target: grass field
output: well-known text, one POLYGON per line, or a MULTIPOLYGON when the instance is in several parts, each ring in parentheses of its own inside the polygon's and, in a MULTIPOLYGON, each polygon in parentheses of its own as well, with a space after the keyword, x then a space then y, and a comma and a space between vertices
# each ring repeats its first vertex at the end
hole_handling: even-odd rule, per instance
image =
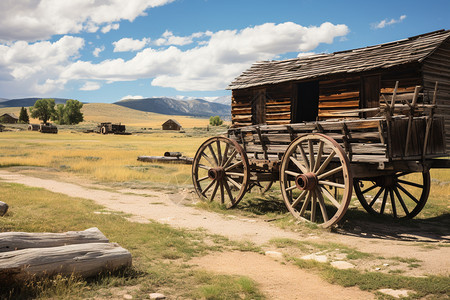
MULTIPOLYGON (((155 291, 166 292, 179 298, 230 299, 259 299, 263 298, 256 285, 248 278, 217 275, 193 270, 184 263, 190 258, 223 249, 240 249, 230 241, 208 236, 203 232, 176 230, 158 223, 140 224, 129 222, 120 214, 98 215, 92 212, 103 209, 89 201, 67 197, 63 195, 13 184, 0 183, 0 193, 9 199, 12 205, 21 209, 7 218, 0 218, 0 231, 61 232, 69 230, 83 230, 92 226, 98 227, 112 241, 118 243, 132 252, 134 259, 134 268, 123 273, 110 276, 100 276, 90 281, 60 278, 53 281, 44 281, 4 291, 0 298, 13 298, 18 295, 36 298, 91 298, 98 295, 110 298, 115 288, 120 287, 139 299, 155 291)), ((61 126, 57 135, 25 131, 26 125, 7 126, 9 131, 0 132, 0 168, 15 167, 35 167, 50 168, 57 174, 71 173, 91 180, 111 185, 176 188, 183 187, 191 188, 191 166, 172 164, 151 164, 136 161, 139 155, 161 155, 167 151, 178 151, 192 158, 200 144, 209 137, 225 132, 225 127, 206 129, 207 120, 186 118, 187 125, 183 124, 183 119, 177 119, 186 128, 185 132, 166 132, 158 129, 146 130, 141 133, 126 136, 86 133, 82 131, 109 116, 108 121, 117 122, 113 118, 118 111, 113 108, 111 112, 104 108, 99 115, 85 114, 93 118, 78 126, 61 126)), ((395 274, 383 276, 349 271, 337 271, 327 266, 307 263, 293 258, 292 262, 304 268, 320 273, 330 281, 344 286, 355 285, 371 290, 380 284, 394 280, 389 286, 395 287, 396 282, 410 286, 426 284, 420 279, 406 279, 395 274)), ((280 200, 275 184, 274 191, 265 196, 247 195, 238 210, 253 216, 266 214, 270 218, 277 219, 274 223, 292 229, 292 218, 286 214, 286 210, 280 209, 280 202, 266 200, 280 200)), ((432 182, 430 198, 425 208, 418 218, 431 218, 449 213, 450 187, 450 171, 435 169, 431 171, 432 182)), ((128 115, 121 109, 124 118, 137 132, 142 127, 155 128, 160 120, 166 120, 168 116, 141 115, 133 120, 134 111, 128 115)), ((434 284, 439 287, 438 292, 443 294, 449 278, 433 277, 432 285, 421 288, 419 296, 431 294, 434 284)), ((366 212, 361 212, 362 218, 367 218, 366 212)), ((306 230, 320 230, 313 226, 306 230)), ((306 227, 303 223, 293 226, 306 227)), ((206 209, 218 209, 210 206, 206 209)))

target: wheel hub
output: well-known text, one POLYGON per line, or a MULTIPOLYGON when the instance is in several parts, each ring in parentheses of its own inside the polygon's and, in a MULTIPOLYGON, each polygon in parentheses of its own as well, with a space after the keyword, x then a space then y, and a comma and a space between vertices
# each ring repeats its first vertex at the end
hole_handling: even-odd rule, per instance
POLYGON ((377 184, 378 185, 385 188, 393 188, 395 185, 397 181, 395 177, 396 176, 392 176, 388 175, 386 176, 384 176, 377 178, 376 182, 377 184))
POLYGON ((311 190, 315 189, 318 183, 318 181, 317 177, 315 173, 310 172, 308 173, 302 174, 297 176, 295 180, 295 183, 298 189, 303 190, 311 190))
POLYGON ((211 168, 208 172, 208 177, 213 180, 218 180, 222 179, 225 173, 224 168, 222 167, 218 167, 214 168, 211 168))

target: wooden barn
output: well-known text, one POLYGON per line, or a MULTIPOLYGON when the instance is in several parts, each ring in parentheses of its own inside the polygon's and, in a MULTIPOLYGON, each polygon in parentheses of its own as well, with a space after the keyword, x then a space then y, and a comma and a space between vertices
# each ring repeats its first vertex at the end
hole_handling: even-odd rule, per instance
POLYGON ((162 130, 178 130, 178 131, 182 129, 182 128, 181 124, 177 121, 172 119, 170 119, 168 120, 162 124, 162 130))
POLYGON ((4 113, 4 114, 0 116, 0 122, 3 123, 8 123, 12 124, 13 123, 17 123, 18 121, 18 117, 14 115, 16 114, 10 113, 4 113))
MULTIPOLYGON (((396 99, 400 102, 404 98, 411 98, 416 86, 423 86, 417 103, 430 103, 437 81, 438 87, 436 116, 450 115, 450 30, 441 30, 393 42, 329 54, 322 54, 280 61, 269 61, 257 62, 233 81, 228 88, 232 90, 232 127, 238 127, 259 124, 284 124, 341 118, 350 119, 374 116, 376 112, 355 112, 356 109, 375 108, 384 105, 383 97, 393 92, 395 84, 399 82, 396 99)), ((447 145, 450 145, 450 119, 448 116, 445 125, 447 145)))

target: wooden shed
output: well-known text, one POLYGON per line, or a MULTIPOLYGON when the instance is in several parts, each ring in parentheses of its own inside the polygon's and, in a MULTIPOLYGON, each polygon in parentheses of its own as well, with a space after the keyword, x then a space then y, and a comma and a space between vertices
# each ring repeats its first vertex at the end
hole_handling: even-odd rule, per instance
POLYGON ((4 113, 4 114, 0 116, 0 122, 3 123, 17 123, 19 118, 14 114, 12 113, 4 113))
POLYGON ((170 119, 168 120, 162 124, 162 130, 181 130, 182 128, 181 124, 177 121, 172 119, 170 119))
MULTIPOLYGON (((355 109, 378 107, 384 105, 383 96, 393 92, 396 81, 400 81, 396 100, 401 101, 403 96, 408 98, 418 85, 423 87, 418 103, 430 103, 437 80, 438 84, 437 106, 436 115, 450 115, 450 30, 441 30, 397 41, 373 46, 328 54, 321 54, 280 61, 269 61, 257 62, 233 81, 228 88, 232 90, 232 123, 234 127, 247 126, 257 124, 284 124, 340 118, 352 119, 373 116, 374 112, 354 112, 355 109)), ((450 145, 450 119, 448 116, 445 124, 447 145, 450 145)))

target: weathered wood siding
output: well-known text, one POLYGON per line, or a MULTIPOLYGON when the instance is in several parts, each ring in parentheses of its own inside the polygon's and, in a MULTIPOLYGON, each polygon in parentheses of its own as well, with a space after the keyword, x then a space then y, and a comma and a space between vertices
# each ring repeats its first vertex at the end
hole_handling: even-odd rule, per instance
POLYGON ((435 86, 435 82, 438 81, 438 86, 437 103, 438 107, 436 110, 436 116, 445 116, 445 125, 447 153, 450 153, 450 41, 448 38, 434 53, 424 60, 422 69, 423 75, 424 93, 432 95, 435 86))
MULTIPOLYGON (((350 76, 345 78, 326 80, 321 80, 319 83, 319 114, 318 116, 320 120, 325 120, 331 118, 337 118, 335 112, 341 113, 350 110, 358 109, 360 105, 360 76, 350 76)), ((339 118, 354 119, 359 117, 358 113, 352 113, 348 113, 343 115, 339 115, 339 118)))

